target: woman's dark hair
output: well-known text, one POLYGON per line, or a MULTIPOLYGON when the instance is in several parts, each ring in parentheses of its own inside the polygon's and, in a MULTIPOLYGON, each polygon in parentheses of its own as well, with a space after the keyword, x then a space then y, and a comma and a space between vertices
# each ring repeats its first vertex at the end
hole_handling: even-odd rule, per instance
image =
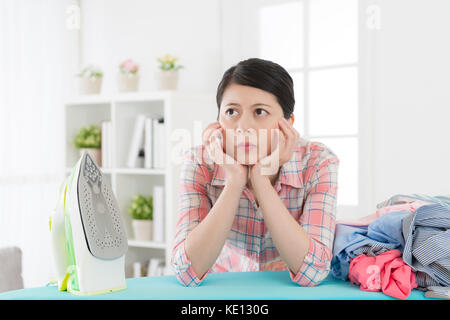
POLYGON ((241 61, 236 65, 231 67, 225 72, 221 81, 218 86, 216 98, 218 109, 217 121, 219 118, 220 110, 220 106, 225 89, 232 83, 254 87, 272 93, 276 98, 283 110, 284 118, 288 119, 293 112, 295 103, 294 95, 293 80, 287 71, 278 64, 271 61, 265 60, 258 58, 249 58, 249 59, 241 61))

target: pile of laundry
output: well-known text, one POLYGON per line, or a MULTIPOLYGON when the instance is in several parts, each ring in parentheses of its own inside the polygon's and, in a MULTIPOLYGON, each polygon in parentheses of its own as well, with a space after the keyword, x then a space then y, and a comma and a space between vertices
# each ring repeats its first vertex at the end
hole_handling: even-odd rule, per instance
POLYGON ((370 291, 381 291, 385 294, 396 298, 403 299, 408 297, 412 289, 424 291, 426 297, 443 298, 450 299, 450 196, 432 196, 413 194, 397 194, 377 205, 375 213, 353 221, 339 220, 336 224, 331 271, 334 277, 343 280, 349 280, 353 283, 359 285, 361 290, 370 291))

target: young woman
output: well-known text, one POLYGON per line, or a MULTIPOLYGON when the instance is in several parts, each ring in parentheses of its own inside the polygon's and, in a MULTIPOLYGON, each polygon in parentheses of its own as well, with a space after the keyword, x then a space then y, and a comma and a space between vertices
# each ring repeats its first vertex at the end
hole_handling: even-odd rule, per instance
POLYGON ((293 127, 294 117, 293 112, 295 103, 292 79, 285 69, 273 62, 256 58, 252 58, 240 62, 226 71, 217 89, 218 121, 210 124, 203 132, 203 144, 191 148, 185 155, 181 168, 179 210, 171 262, 172 267, 179 281, 186 286, 199 286, 208 273, 215 272, 274 270, 288 270, 292 281, 302 286, 316 286, 329 274, 334 236, 336 211, 338 157, 322 143, 309 141, 301 137, 293 127))

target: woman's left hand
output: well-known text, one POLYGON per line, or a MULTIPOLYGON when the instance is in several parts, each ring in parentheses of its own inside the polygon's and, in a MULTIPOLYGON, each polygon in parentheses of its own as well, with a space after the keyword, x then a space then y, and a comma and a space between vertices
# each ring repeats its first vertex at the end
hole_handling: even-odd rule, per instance
POLYGON ((282 130, 276 129, 274 134, 276 145, 271 154, 257 161, 250 169, 250 178, 253 186, 257 186, 261 179, 269 179, 269 176, 276 174, 281 166, 292 158, 293 153, 300 137, 300 135, 296 129, 283 117, 279 121, 279 128, 282 130))

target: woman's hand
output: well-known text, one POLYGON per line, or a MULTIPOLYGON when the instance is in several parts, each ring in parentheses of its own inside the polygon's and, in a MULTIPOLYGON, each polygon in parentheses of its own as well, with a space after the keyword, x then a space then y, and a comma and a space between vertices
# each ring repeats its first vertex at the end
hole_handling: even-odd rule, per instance
POLYGON ((253 186, 257 186, 261 179, 267 179, 271 176, 277 174, 281 166, 292 158, 293 153, 300 137, 300 135, 290 123, 283 117, 283 118, 279 120, 279 128, 282 130, 275 129, 272 141, 272 150, 271 154, 261 159, 250 168, 250 178, 253 186))
POLYGON ((236 183, 240 187, 244 188, 247 183, 248 177, 248 166, 240 164, 223 150, 224 131, 219 122, 214 122, 206 127, 202 135, 202 139, 210 158, 224 169, 226 177, 226 183, 236 183))

